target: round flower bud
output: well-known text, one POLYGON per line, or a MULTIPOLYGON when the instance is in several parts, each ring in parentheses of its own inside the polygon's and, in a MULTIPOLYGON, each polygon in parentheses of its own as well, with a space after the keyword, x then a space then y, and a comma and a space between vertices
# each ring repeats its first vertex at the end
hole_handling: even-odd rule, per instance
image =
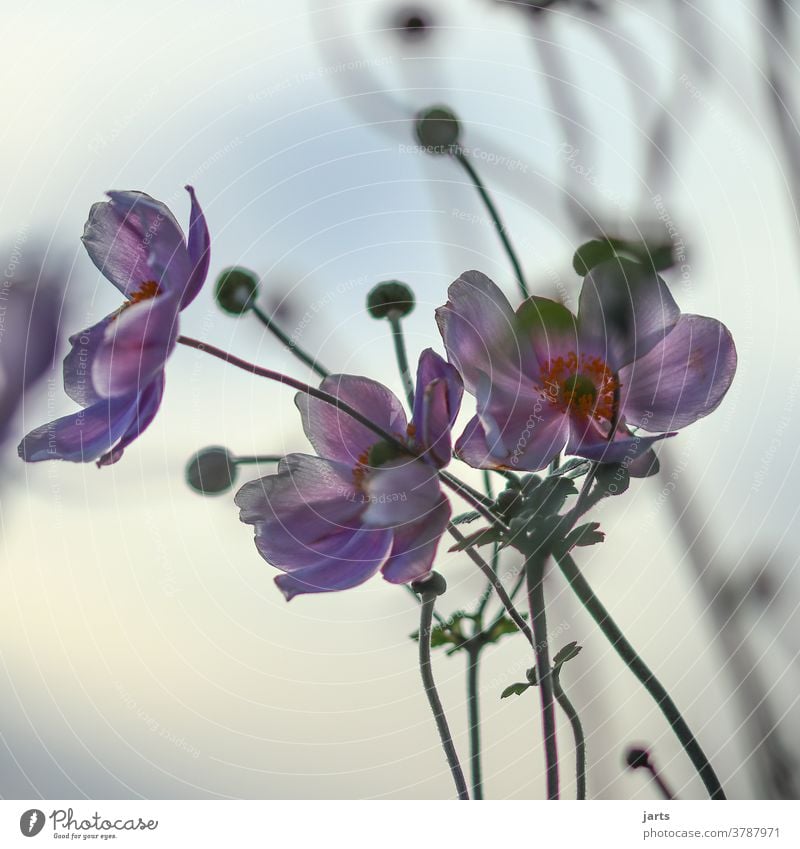
POLYGON ((185 474, 188 485, 197 492, 207 495, 223 493, 230 489, 235 481, 237 473, 237 467, 233 455, 225 448, 217 446, 211 446, 200 451, 191 458, 186 467, 185 474))
POLYGON ((434 154, 448 154, 459 144, 460 130, 460 125, 456 116, 451 110, 443 106, 435 106, 418 112, 416 120, 416 135, 422 147, 428 152, 434 154))
POLYGON ((404 7, 395 12, 395 28, 400 36, 410 41, 421 41, 431 33, 431 21, 426 10, 420 8, 410 7, 404 7))
POLYGON ((407 316, 413 309, 415 304, 414 295, 410 288, 402 282, 395 280, 381 282, 371 290, 367 297, 367 309, 372 316, 377 319, 383 319, 394 313, 399 317, 407 316))
POLYGON ((231 267, 222 271, 217 279, 215 290, 215 297, 220 307, 226 312, 232 315, 241 315, 252 307, 259 284, 256 276, 252 272, 240 267, 231 267))
POLYGON ((626 751, 625 761, 628 767, 633 769, 644 768, 649 768, 649 754, 647 750, 639 747, 631 747, 626 751))
POLYGON ((437 596, 441 595, 447 590, 447 584, 445 578, 437 572, 433 571, 424 578, 414 581, 411 585, 412 590, 420 595, 433 594, 437 596))

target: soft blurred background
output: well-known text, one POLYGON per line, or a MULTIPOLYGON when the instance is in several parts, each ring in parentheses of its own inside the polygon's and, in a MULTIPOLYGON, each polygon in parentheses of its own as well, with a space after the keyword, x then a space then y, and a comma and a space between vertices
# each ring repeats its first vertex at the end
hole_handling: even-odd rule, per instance
MULTIPOLYGON (((377 578, 351 593, 283 600, 228 494, 203 499, 184 484, 185 460, 204 445, 221 444, 242 455, 307 450, 290 392, 184 348, 173 354, 163 409, 153 425, 113 468, 56 463, 22 465, 14 450, 22 433, 74 408, 61 387, 60 364, 70 335, 118 307, 119 295, 92 265, 78 241, 89 208, 108 189, 141 189, 167 202, 185 226, 189 211, 183 184, 194 184, 212 232, 212 278, 227 265, 246 264, 264 277, 259 304, 330 368, 380 378, 400 393, 387 328, 364 312, 365 293, 382 278, 401 278, 414 287, 419 305, 406 324, 411 357, 440 342, 431 313, 461 270, 478 267, 516 298, 512 271, 474 189, 454 160, 416 152, 411 118, 419 107, 445 102, 458 112, 476 166, 502 211, 533 290, 574 303, 580 281, 570 266, 573 249, 599 231, 666 238, 681 258, 666 274, 683 309, 717 317, 731 328, 739 350, 738 378, 718 412, 683 432, 661 451, 662 471, 598 511, 607 541, 577 555, 590 582, 681 706, 733 798, 796 797, 800 751, 797 493, 798 485, 800 242, 794 199, 800 190, 796 6, 777 0, 551 2, 538 14, 531 3, 447 0, 410 6, 397 2, 117 2, 78 0, 69 4, 23 2, 4 9, 4 60, 0 69, 0 282, 17 300, 16 312, 0 303, 0 391, 4 392, 0 473, 0 795, 7 797, 449 798, 453 790, 419 680, 414 599, 377 578), (58 321, 57 354, 37 383, 38 364, 6 357, 13 329, 26 334, 32 350, 45 348, 58 321)), ((645 743, 680 796, 703 798, 703 788, 663 719, 553 571, 546 584, 555 646, 577 639, 585 648, 561 676, 587 728, 592 798, 655 798, 644 775, 623 768, 625 746, 645 743)), ((524 641, 516 636, 485 652, 481 671, 485 788, 491 798, 542 798, 545 778, 535 694, 500 701, 499 694, 531 665, 524 641)), ((251 315, 237 320, 218 311, 209 285, 185 316, 182 331, 304 379, 312 377, 251 315)), ((463 761, 468 753, 463 657, 435 655, 435 670, 463 761)), ((439 605, 444 615, 473 600, 483 585, 464 555, 441 553, 438 566, 451 586, 439 605)), ((561 723, 566 796, 573 792, 570 727, 561 723)))

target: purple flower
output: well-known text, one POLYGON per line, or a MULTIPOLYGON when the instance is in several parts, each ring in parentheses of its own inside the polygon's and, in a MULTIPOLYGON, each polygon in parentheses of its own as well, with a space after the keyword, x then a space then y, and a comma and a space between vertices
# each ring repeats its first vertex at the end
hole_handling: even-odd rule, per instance
POLYGON ((528 298, 515 313, 496 285, 479 271, 466 272, 450 286, 448 303, 437 310, 437 319, 450 361, 460 370, 467 390, 477 398, 477 412, 456 444, 456 454, 474 467, 541 470, 560 451, 594 460, 625 463, 632 475, 644 474, 653 461, 652 443, 674 433, 642 436, 630 430, 631 425, 653 433, 687 426, 717 408, 732 382, 738 357, 728 328, 715 319, 681 313, 664 282, 657 274, 630 260, 611 260, 596 267, 585 279, 580 295, 577 317, 559 303, 541 297, 528 298), (614 422, 616 426, 613 440, 608 440, 614 422))
POLYGON ((421 460, 406 455, 333 406, 300 393, 296 397, 306 435, 319 455, 289 454, 279 464, 278 473, 248 483, 239 490, 235 500, 243 522, 254 525, 256 547, 265 560, 285 572, 274 579, 288 601, 297 594, 338 591, 359 585, 379 571, 391 583, 409 583, 430 573, 435 553, 452 511, 440 488, 436 471, 450 460, 450 431, 459 409, 463 387, 457 371, 430 349, 423 352, 418 367, 414 413, 410 424, 400 400, 384 386, 366 378, 348 375, 329 375, 320 387, 355 408, 417 453, 421 460))
POLYGON ((82 240, 92 261, 126 298, 123 306, 91 327, 70 337, 71 350, 64 360, 64 390, 83 409, 35 429, 24 438, 19 447, 19 455, 28 462, 56 459, 84 462, 96 460, 98 467, 118 462, 125 448, 148 427, 160 405, 165 379, 164 366, 178 339, 179 313, 196 297, 207 275, 209 260, 209 237, 205 220, 192 188, 187 186, 191 201, 188 243, 174 216, 164 204, 141 192, 108 192, 109 201, 92 206, 82 240))

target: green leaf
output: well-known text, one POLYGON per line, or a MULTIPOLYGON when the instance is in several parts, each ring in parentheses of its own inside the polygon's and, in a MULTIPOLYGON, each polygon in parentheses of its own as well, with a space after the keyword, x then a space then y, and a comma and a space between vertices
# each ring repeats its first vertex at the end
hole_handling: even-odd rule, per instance
POLYGON ((626 467, 620 463, 603 463, 598 466, 595 477, 596 485, 602 493, 602 497, 615 496, 621 494, 627 490, 630 484, 630 476, 626 467))
POLYGON ((477 511, 469 511, 456 516, 451 519, 452 524, 457 525, 470 523, 480 518, 481 514, 477 511))
POLYGON ((577 457, 573 457, 561 464, 559 468, 550 473, 549 477, 555 477, 564 476, 573 479, 580 476, 588 471, 591 465, 590 461, 577 457))
POLYGON ((561 544, 561 550, 565 553, 577 546, 584 547, 590 546, 604 541, 605 533, 599 530, 600 525, 596 522, 590 522, 573 529, 563 540, 561 544))
POLYGON ((512 695, 516 695, 518 696, 525 692, 531 685, 527 683, 519 682, 507 687, 502 693, 500 698, 504 699, 512 695))
POLYGON ((501 541, 502 537, 502 532, 497 527, 488 527, 479 530, 469 535, 458 541, 448 549, 450 552, 461 551, 471 546, 481 546, 489 543, 501 541))
POLYGON ((558 667, 577 656, 583 648, 575 640, 562 648, 556 653, 553 659, 553 666, 558 667))
MULTIPOLYGON (((510 618, 504 615, 498 620, 486 635, 486 643, 495 643, 504 636, 519 633, 519 628, 510 618)), ((527 615, 523 613, 522 617, 527 619, 527 615)))

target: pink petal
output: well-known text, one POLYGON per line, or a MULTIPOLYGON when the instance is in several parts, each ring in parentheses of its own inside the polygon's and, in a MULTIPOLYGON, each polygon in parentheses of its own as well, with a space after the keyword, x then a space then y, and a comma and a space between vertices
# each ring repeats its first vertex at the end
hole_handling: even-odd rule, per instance
POLYGON ((682 316, 668 336, 645 356, 620 371, 622 410, 627 420, 651 431, 657 431, 681 428, 709 414, 719 405, 731 385, 737 366, 737 354, 731 334, 724 325, 715 319, 686 314, 682 316))
POLYGON ((434 509, 423 519, 415 523, 409 523, 394 529, 394 541, 390 556, 382 568, 383 578, 392 583, 407 583, 423 578, 431 571, 437 548, 449 521, 452 507, 443 495, 434 509))
MULTIPOLYGON (((319 455, 355 466, 371 447, 381 440, 380 436, 330 404, 311 397, 304 393, 298 393, 294 400, 301 414, 304 432, 319 455)), ((407 419, 401 403, 393 393, 381 384, 367 378, 348 375, 331 375, 321 383, 320 388, 344 401, 401 440, 406 438, 407 419)))

